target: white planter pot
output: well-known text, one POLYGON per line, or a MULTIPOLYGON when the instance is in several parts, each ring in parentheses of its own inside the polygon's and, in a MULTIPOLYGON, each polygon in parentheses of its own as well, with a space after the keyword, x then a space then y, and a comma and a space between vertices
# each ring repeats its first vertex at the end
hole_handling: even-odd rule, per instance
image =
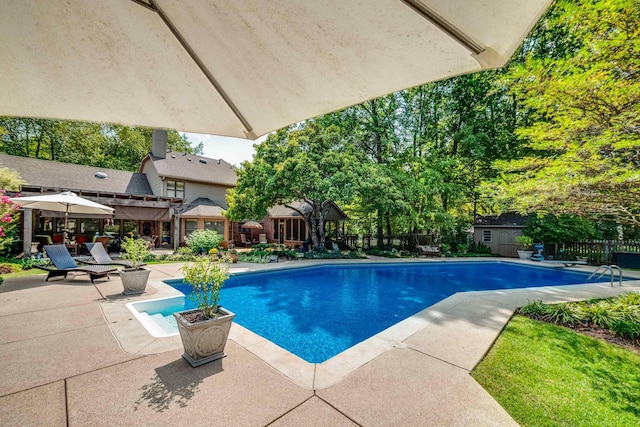
POLYGON ((218 318, 192 323, 185 319, 182 314, 198 310, 190 310, 174 313, 185 352, 182 357, 189 362, 193 368, 201 365, 226 356, 224 352, 225 347, 231 326, 235 314, 219 306, 219 314, 218 318))
POLYGON ((138 269, 138 270, 126 268, 119 271, 122 283, 124 289, 123 294, 126 295, 136 295, 144 293, 148 280, 151 271, 147 269, 138 269))
POLYGON ((533 251, 528 251, 518 250, 517 252, 520 259, 523 259, 530 260, 533 254, 533 251))

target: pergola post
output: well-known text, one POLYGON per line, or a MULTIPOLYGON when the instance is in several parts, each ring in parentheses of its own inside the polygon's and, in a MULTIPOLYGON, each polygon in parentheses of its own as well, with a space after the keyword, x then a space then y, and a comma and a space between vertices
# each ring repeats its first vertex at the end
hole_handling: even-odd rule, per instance
POLYGON ((31 257, 31 244, 33 237, 32 233, 33 231, 33 209, 23 209, 23 252, 25 255, 25 257, 31 257))

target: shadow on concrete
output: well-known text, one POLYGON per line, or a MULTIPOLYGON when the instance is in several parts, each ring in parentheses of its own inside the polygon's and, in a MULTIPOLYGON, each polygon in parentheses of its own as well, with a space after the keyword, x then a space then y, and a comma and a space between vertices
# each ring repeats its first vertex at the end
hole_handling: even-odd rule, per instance
POLYGON ((214 361, 196 368, 192 368, 182 357, 180 359, 163 366, 156 368, 154 377, 150 379, 150 382, 142 386, 140 390, 140 398, 135 402, 134 409, 135 410, 144 405, 157 412, 164 412, 168 410, 173 406, 181 408, 188 406, 189 401, 194 397, 204 379, 222 372, 222 360, 214 361))

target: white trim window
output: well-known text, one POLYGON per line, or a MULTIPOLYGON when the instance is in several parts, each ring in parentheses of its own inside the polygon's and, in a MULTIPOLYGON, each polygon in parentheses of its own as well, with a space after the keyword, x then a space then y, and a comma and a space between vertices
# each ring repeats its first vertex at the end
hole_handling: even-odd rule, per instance
POLYGON ((485 243, 491 243, 492 241, 492 230, 483 230, 482 235, 482 242, 485 243))
POLYGON ((171 197, 184 199, 185 189, 185 182, 167 180, 166 185, 167 183, 167 197, 171 197))

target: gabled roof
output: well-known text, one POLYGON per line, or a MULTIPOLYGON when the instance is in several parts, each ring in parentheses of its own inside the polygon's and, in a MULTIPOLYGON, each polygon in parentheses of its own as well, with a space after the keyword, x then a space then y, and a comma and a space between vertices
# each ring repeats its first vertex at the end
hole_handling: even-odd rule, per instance
POLYGON ((500 226, 523 227, 529 217, 515 213, 504 213, 506 214, 487 216, 478 216, 474 222, 474 226, 500 226))
POLYGON ((140 173, 65 163, 47 160, 0 154, 0 165, 17 171, 23 180, 30 186, 78 191, 89 191, 141 195, 153 195, 152 191, 145 175, 140 173), (106 176, 101 179, 97 176, 106 176))
POLYGON ((140 172, 145 162, 150 161, 152 162, 159 176, 161 176, 183 180, 200 182, 212 184, 218 184, 233 187, 236 185, 237 177, 234 169, 232 165, 221 159, 214 159, 192 154, 171 151, 166 153, 166 158, 155 157, 150 154, 141 161, 140 172))
MULTIPOLYGON (((301 217, 300 213, 293 209, 284 205, 277 205, 267 210, 267 216, 274 218, 301 217)), ((331 221, 348 219, 347 215, 332 201, 328 200, 324 202, 325 206, 329 211, 325 220, 331 221)), ((287 204, 303 212, 306 213, 312 208, 308 203, 299 201, 295 201, 287 204)))
POLYGON ((223 213, 226 208, 226 204, 222 203, 219 203, 208 198, 203 198, 201 196, 182 208, 180 214, 183 218, 208 217, 223 217, 223 213))

